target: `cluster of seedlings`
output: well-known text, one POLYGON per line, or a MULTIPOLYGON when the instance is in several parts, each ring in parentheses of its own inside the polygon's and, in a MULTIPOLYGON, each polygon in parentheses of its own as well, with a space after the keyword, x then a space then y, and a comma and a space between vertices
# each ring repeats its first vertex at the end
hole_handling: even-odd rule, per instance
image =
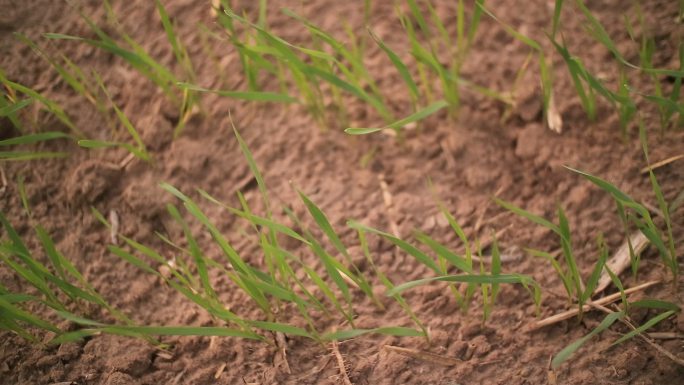
MULTIPOLYGON (((482 303, 484 322, 489 318, 502 284, 516 284, 527 290, 539 310, 543 288, 528 275, 504 272, 496 240, 492 243, 491 263, 485 269, 478 240, 469 240, 455 218, 441 205, 441 212, 461 245, 459 252, 421 232, 410 241, 352 220, 347 225, 356 232, 370 271, 361 271, 352 260, 350 252, 322 210, 302 192, 297 192, 316 226, 309 229, 293 211, 284 209, 294 227, 275 221, 266 185, 246 144, 235 129, 236 138, 256 180, 265 211, 254 213, 239 192, 240 208, 231 207, 198 189, 200 197, 248 222, 262 254, 264 270, 249 264, 187 194, 164 182, 160 187, 177 198, 183 209, 171 203, 167 211, 184 230, 184 242, 161 238, 179 252, 172 261, 150 247, 120 235, 125 244, 108 246, 110 252, 160 279, 213 316, 218 326, 209 327, 137 325, 97 293, 39 225, 34 228, 44 252, 31 252, 4 215, 0 213, 4 236, 0 244, 0 260, 33 288, 32 294, 12 292, 0 283, 0 327, 35 342, 35 328, 55 333, 50 343, 59 344, 103 332, 145 338, 156 344, 156 335, 232 336, 270 342, 265 331, 313 339, 322 343, 373 333, 430 338, 430 333, 401 294, 417 286, 444 281, 464 313, 476 296, 482 303), (366 238, 381 237, 432 271, 432 276, 409 282, 394 283, 376 266, 366 238), (365 329, 355 326, 354 293, 361 293, 380 308, 385 307, 372 288, 378 282, 414 324, 365 329), (210 277, 216 271, 229 278, 262 312, 260 319, 246 319, 222 302, 210 277), (226 260, 209 259, 184 218, 187 214, 204 226, 226 260), (33 301, 82 327, 74 331, 64 331, 25 307, 33 301), (283 246, 282 237, 290 238, 322 262, 323 271, 318 271, 283 246), (81 317, 85 302, 105 310, 117 323, 105 324, 81 317), (311 316, 312 311, 344 322, 345 328, 323 331, 311 316), (297 323, 283 315, 299 317, 297 323)), ((192 114, 200 113, 203 92, 258 102, 302 104, 324 127, 328 110, 322 100, 332 100, 337 107, 335 119, 348 125, 345 98, 352 97, 373 109, 383 124, 368 128, 346 128, 347 134, 362 135, 388 129, 397 131, 442 109, 457 113, 464 88, 512 106, 512 90, 494 90, 461 78, 461 71, 476 38, 480 21, 484 16, 498 21, 509 34, 530 49, 527 62, 537 61, 545 120, 550 128, 560 130, 560 121, 554 105, 550 56, 557 53, 565 63, 588 118, 596 118, 598 97, 616 108, 625 136, 634 122, 640 127, 645 158, 649 163, 641 104, 654 103, 662 130, 684 126, 684 105, 679 97, 684 70, 684 44, 679 47, 680 69, 653 68, 654 39, 642 37, 638 65, 625 59, 599 21, 581 0, 571 2, 586 20, 587 31, 613 55, 621 78, 617 89, 611 89, 567 49, 562 33, 563 0, 556 0, 549 39, 556 52, 546 52, 543 45, 499 21, 483 0, 457 2, 455 36, 428 1, 406 0, 406 10, 396 7, 409 46, 391 48, 368 26, 368 35, 358 36, 347 27, 348 41, 343 43, 307 19, 289 10, 282 11, 310 33, 309 46, 295 45, 270 31, 266 18, 267 1, 260 1, 257 20, 234 12, 227 0, 213 2, 218 29, 199 26, 205 51, 216 60, 208 40, 227 42, 238 52, 248 90, 209 89, 198 84, 192 61, 161 1, 156 0, 157 11, 179 70, 175 71, 159 63, 126 33, 106 0, 107 20, 117 34, 112 36, 81 12, 96 37, 92 39, 49 32, 43 37, 90 45, 116 56, 153 82, 181 113, 172 135, 179 137, 192 114), (376 81, 363 63, 368 44, 376 44, 391 62, 405 84, 411 112, 403 117, 396 117, 376 81), (652 81, 651 94, 630 87, 630 76, 647 75, 652 81), (263 79, 277 79, 277 91, 263 90, 263 79), (402 61, 399 49, 410 52, 411 62, 402 61), (662 77, 675 79, 669 87, 662 86, 662 77)), ((497 204, 557 234, 562 258, 545 251, 528 249, 530 254, 549 262, 566 289, 571 317, 595 308, 608 313, 596 330, 557 353, 552 364, 557 368, 590 338, 620 321, 633 329, 613 343, 618 344, 638 335, 653 344, 644 331, 681 311, 676 305, 659 299, 631 301, 618 276, 626 265, 636 277, 640 266, 640 253, 647 244, 653 245, 676 284, 679 272, 671 215, 684 201, 684 194, 667 203, 651 167, 648 171, 661 221, 655 221, 651 210, 601 178, 571 168, 614 198, 619 218, 629 236, 620 261, 613 260, 603 239, 598 238, 598 260, 589 277, 582 277, 572 247, 572 233, 562 207, 558 207, 557 224, 499 199, 497 204), (634 325, 628 316, 634 308, 654 308, 660 313, 641 325, 634 325), (621 300, 623 305, 608 309, 606 300, 595 299, 611 282, 620 292, 610 300, 621 300)), ((98 109, 112 128, 111 140, 88 139, 71 121, 67 111, 41 93, 7 78, 0 69, 0 118, 9 120, 19 135, 0 142, 0 161, 23 161, 69 156, 65 152, 37 151, 39 142, 69 139, 86 148, 121 148, 142 161, 153 161, 134 124, 115 103, 100 76, 76 65, 65 56, 53 57, 39 43, 17 33, 16 38, 50 63, 66 85, 98 109), (22 120, 22 109, 34 103, 58 119, 69 132, 45 132, 35 128, 39 122, 22 120)), ((634 40, 634 22, 625 17, 625 26, 634 40)), ((114 225, 93 208, 93 214, 106 226, 114 225)), ((371 0, 365 0, 366 20, 370 19, 371 0)), ((30 212, 28 200, 20 187, 26 212, 30 212)), ((560 318, 537 321, 537 328, 560 318)), ((665 351, 679 364, 682 360, 665 351)))

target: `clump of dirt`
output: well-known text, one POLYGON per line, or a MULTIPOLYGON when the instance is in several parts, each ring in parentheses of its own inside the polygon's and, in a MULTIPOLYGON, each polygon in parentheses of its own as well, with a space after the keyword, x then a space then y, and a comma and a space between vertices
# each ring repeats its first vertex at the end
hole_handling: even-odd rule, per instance
MULTIPOLYGON (((171 288, 107 252, 111 234, 90 213, 91 205, 104 214, 114 210, 121 221, 120 233, 160 250, 169 250, 155 232, 182 240, 182 233, 164 206, 176 201, 157 186, 165 181, 190 194, 199 187, 221 200, 238 205, 235 193, 241 190, 255 213, 265 208, 233 135, 229 113, 252 151, 268 185, 274 208, 290 207, 302 218, 306 212, 293 186, 304 192, 324 210, 365 272, 355 232, 344 225, 349 218, 389 231, 394 223, 400 235, 409 239, 417 228, 458 250, 460 244, 440 215, 434 196, 440 198, 470 235, 483 239, 498 231, 502 249, 538 248, 551 251, 559 246, 551 233, 495 206, 490 197, 496 196, 551 219, 559 205, 566 209, 581 270, 588 275, 597 258, 596 236, 602 232, 613 251, 626 237, 609 196, 563 166, 569 166, 600 175, 640 201, 655 203, 647 176, 639 171, 645 164, 638 137, 622 137, 617 119, 606 105, 600 105, 596 122, 586 119, 560 57, 553 57, 554 98, 565 125, 561 135, 544 128, 537 77, 527 75, 516 92, 519 106, 514 110, 477 94, 465 92, 457 119, 438 112, 400 141, 388 136, 349 137, 336 127, 323 131, 301 106, 263 105, 210 96, 203 97, 204 112, 190 120, 181 136, 173 140, 173 126, 178 117, 156 87, 118 59, 84 44, 40 40, 40 32, 57 32, 89 37, 93 35, 75 10, 53 1, 11 1, 0 20, 0 66, 9 78, 28 85, 57 100, 86 134, 100 139, 109 136, 108 124, 96 110, 66 87, 44 61, 10 36, 21 31, 81 66, 99 72, 117 103, 139 130, 155 161, 148 164, 137 160, 125 162, 126 154, 118 150, 80 150, 70 147, 67 159, 2 165, 9 184, 1 197, 2 209, 35 251, 39 249, 29 225, 40 222, 100 294, 139 323, 151 325, 214 325, 212 318, 171 288), (23 176, 33 217, 24 215, 16 181, 23 176)), ((588 313, 580 324, 574 318, 534 332, 523 331, 535 318, 535 307, 528 293, 518 286, 504 286, 490 319, 483 325, 477 297, 468 314, 462 314, 446 286, 432 285, 406 292, 406 299, 431 332, 432 339, 365 336, 338 344, 350 381, 355 384, 535 384, 548 382, 548 358, 588 332, 602 320, 602 314, 588 313), (384 345, 408 348, 452 359, 446 361, 405 354, 384 345)), ((341 383, 340 368, 329 350, 306 339, 288 337, 286 347, 290 371, 285 370, 277 347, 233 338, 163 337, 170 350, 165 352, 144 341, 104 334, 82 342, 46 348, 5 332, 0 335, 0 383, 155 384, 296 384, 341 383)), ((624 330, 616 327, 602 334, 554 374, 562 384, 609 383, 660 384, 684 377, 684 370, 636 338, 615 348, 609 346, 624 330)), ((181 0, 163 1, 177 22, 181 39, 187 44, 201 85, 238 90, 246 87, 237 54, 225 42, 218 65, 224 81, 217 80, 217 65, 202 48, 196 24, 215 25, 208 7, 181 0)), ((530 52, 486 16, 462 73, 467 80, 505 91, 530 52)), ((269 28, 291 41, 307 41, 294 21, 277 11, 287 6, 343 39, 346 24, 360 36, 365 34, 362 2, 280 1, 269 3, 269 28)), ((165 65, 176 66, 152 1, 113 3, 124 29, 165 65)), ((551 48, 545 36, 554 9, 547 0, 522 5, 510 0, 486 2, 501 19, 551 48)), ((548 316, 568 309, 561 283, 550 265, 523 253, 504 265, 504 270, 532 275, 545 289, 541 315, 548 316)), ((572 51, 582 54, 591 70, 615 80, 616 72, 609 55, 582 30, 582 18, 566 9, 563 15, 563 33, 572 51)), ((660 43, 656 65, 676 68, 676 3, 655 1, 647 22, 660 43)), ((382 51, 369 45, 367 65, 398 116, 405 116, 409 101, 400 78, 382 51)), ((377 265, 396 283, 428 276, 429 272, 405 254, 372 237, 370 246, 377 265)), ((408 60, 408 47, 390 2, 373 2, 370 24, 381 38, 408 60)), ((207 215, 250 262, 261 267, 255 240, 241 235, 242 223, 204 202, 207 215)), ((356 325, 367 328, 410 323, 396 305, 381 311, 367 299, 358 297, 356 325)), ((649 127, 650 157, 655 161, 679 154, 684 147, 684 131, 670 130, 660 135, 656 127, 649 127)), ((635 49, 614 10, 625 5, 613 0, 593 9, 621 48, 635 49)), ((261 313, 223 277, 214 276, 219 297, 244 317, 259 318, 261 313)), ((621 278, 628 287, 651 278, 671 282, 653 250, 648 250, 637 281, 626 272, 621 278)), ((684 171, 680 161, 656 170, 668 200, 684 189, 684 171)), ((682 305, 684 301, 665 284, 648 289, 642 296, 667 299, 682 305)), ((352 121, 376 124, 365 106, 355 100, 348 105, 352 121)), ((679 255, 684 241, 683 207, 672 214, 679 255)), ((98 0, 83 2, 84 12, 101 24, 106 20, 98 0)), ((210 257, 219 254, 199 224, 190 225, 210 257)), ((434 1, 436 10, 455 26, 454 2, 434 1)), ((0 266, 0 280, 7 287, 22 289, 19 279, 0 266)), ((668 320, 657 327, 658 331, 684 333, 683 323, 668 320)), ((675 355, 682 356, 681 340, 658 341, 675 355)), ((343 322, 320 317, 321 327, 330 330, 343 322)), ((235 9, 254 13, 255 2, 243 1, 235 9)))

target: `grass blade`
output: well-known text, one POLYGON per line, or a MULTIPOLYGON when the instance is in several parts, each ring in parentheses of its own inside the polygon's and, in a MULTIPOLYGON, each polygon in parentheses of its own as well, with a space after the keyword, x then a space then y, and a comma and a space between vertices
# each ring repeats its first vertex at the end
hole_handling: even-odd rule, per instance
POLYGON ((450 105, 444 100, 439 100, 407 117, 381 128, 347 128, 344 130, 347 134, 354 135, 362 135, 380 131, 384 129, 389 128, 397 130, 402 128, 411 123, 424 119, 442 109, 450 105))
POLYGON ((328 220, 325 214, 302 192, 298 190, 298 194, 303 201, 309 212, 324 233, 339 253, 347 257, 349 256, 346 248, 328 220))
POLYGON ((420 242, 424 244, 434 251, 437 255, 445 259, 449 262, 455 267, 460 270, 467 273, 474 273, 471 264, 464 258, 456 254, 451 251, 446 247, 433 239, 427 235, 420 232, 416 234, 416 239, 420 242))
POLYGON ((569 358, 591 338, 605 330, 624 316, 624 312, 614 312, 607 315, 599 325, 588 334, 567 346, 555 355, 551 363, 553 368, 556 369, 569 358))
POLYGON ((193 91, 211 93, 226 97, 245 100, 265 102, 293 103, 297 103, 298 100, 288 95, 279 93, 269 92, 245 91, 232 91, 209 89, 188 83, 180 82, 175 84, 182 89, 185 89, 193 91))
POLYGON ((370 35, 378 45, 386 54, 397 70, 409 89, 412 100, 415 104, 420 98, 418 88, 410 73, 408 68, 395 52, 390 48, 369 28, 368 31, 370 35))
POLYGON ((0 297, 0 309, 2 309, 4 314, 1 315, 4 317, 9 317, 10 319, 24 322, 28 324, 42 329, 51 331, 57 333, 61 332, 57 327, 37 317, 32 314, 21 309, 15 306, 7 301, 2 297, 0 297))
POLYGON ((33 98, 29 98, 10 104, 1 108, 0 109, 0 117, 6 117, 14 114, 18 111, 28 106, 33 102, 33 98))
POLYGON ((478 275, 474 274, 467 274, 465 275, 447 275, 421 279, 407 282, 396 286, 387 292, 387 296, 392 296, 412 288, 437 281, 450 282, 458 282, 480 284, 495 284, 508 283, 510 284, 517 283, 525 285, 531 285, 538 288, 538 284, 531 278, 527 276, 518 274, 504 274, 492 275, 482 274, 478 275))
POLYGON ((348 226, 357 230, 361 230, 378 235, 386 239, 415 258, 429 268, 438 274, 440 274, 441 270, 434 260, 415 247, 404 241, 392 235, 373 228, 368 227, 356 221, 348 221, 348 226))
POLYGON ((614 342, 613 342, 612 346, 617 345, 626 341, 644 332, 657 324, 662 321, 677 313, 673 310, 669 310, 654 317, 650 319, 645 323, 634 330, 626 334, 614 342))
POLYGON ((25 135, 4 140, 0 140, 0 147, 5 146, 16 145, 29 144, 51 140, 65 138, 70 138, 70 136, 64 133, 60 132, 43 132, 45 133, 31 134, 25 135))
POLYGON ((549 229, 560 235, 561 233, 560 228, 554 224, 547 220, 539 216, 533 214, 525 210, 505 201, 495 198, 493 200, 499 205, 512 212, 529 220, 533 222, 549 229))

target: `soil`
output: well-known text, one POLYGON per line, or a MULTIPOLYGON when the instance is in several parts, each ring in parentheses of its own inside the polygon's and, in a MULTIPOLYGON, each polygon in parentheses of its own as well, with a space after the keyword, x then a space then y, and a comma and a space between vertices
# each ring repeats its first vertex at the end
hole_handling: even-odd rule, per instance
MULTIPOLYGON (((290 224, 280 208, 291 207, 303 218, 307 215, 294 187, 306 193, 328 216, 356 258, 362 258, 355 232, 345 226, 349 218, 390 232, 393 222, 402 237, 409 239, 417 228, 460 251, 461 244, 440 218, 436 194, 471 236, 485 238, 504 229, 498 238, 504 251, 532 247, 553 252, 560 246, 551 233, 498 207, 491 199, 494 195, 553 220, 559 205, 566 209, 581 270, 587 276, 597 258, 596 238, 601 232, 614 252, 626 237, 609 196, 563 166, 584 170, 609 180, 636 199, 657 205, 647 176, 638 171, 646 164, 634 129, 623 139, 617 117, 608 105, 599 103, 597 118, 591 122, 583 112, 562 59, 553 54, 554 98, 564 123, 561 135, 548 130, 543 122, 536 66, 533 61, 515 93, 516 110, 467 90, 457 118, 438 112, 400 141, 383 134, 355 138, 342 133, 343 125, 331 118, 326 131, 300 106, 265 105, 207 95, 201 103, 205 111, 191 118, 180 138, 172 139, 177 115, 160 90, 121 60, 92 47, 72 41, 47 41, 39 33, 52 32, 95 37, 71 5, 47 0, 0 0, 0 67, 10 79, 32 87, 59 102, 89 138, 109 138, 111 126, 88 102, 74 93, 45 61, 11 36, 16 30, 29 36, 53 53, 60 52, 85 69, 98 71, 115 99, 140 132, 154 157, 152 164, 134 160, 121 170, 116 167, 127 154, 118 150, 84 150, 64 140, 42 146, 71 153, 66 159, 2 164, 8 183, 0 199, 2 210, 41 258, 31 226, 40 222, 102 296, 137 322, 150 325, 216 325, 210 316, 170 287, 106 251, 111 235, 91 214, 91 208, 119 214, 122 234, 173 255, 155 231, 183 243, 182 231, 164 207, 177 201, 157 186, 163 180, 192 195, 197 187, 232 205, 238 205, 236 191, 241 190, 255 212, 263 212, 263 204, 232 131, 231 116, 263 172, 278 219, 290 224), (23 178, 32 213, 26 216, 19 197, 17 179, 23 178), (386 183, 393 205, 385 205, 380 179, 386 183)), ((504 286, 490 319, 484 325, 477 295, 468 314, 462 314, 446 286, 437 284, 406 291, 407 300, 431 331, 432 340, 367 335, 338 344, 352 384, 538 384, 547 383, 572 384, 655 384, 684 382, 684 369, 637 338, 613 348, 609 345, 626 329, 618 325, 594 339, 556 373, 548 374, 548 359, 569 343, 588 333, 604 316, 591 311, 580 324, 575 318, 529 333, 524 329, 536 319, 533 300, 518 286, 504 286), (457 365, 443 365, 387 350, 384 344, 416 349, 460 360, 457 365)), ((165 352, 142 340, 106 335, 55 347, 35 346, 8 332, 0 333, 0 384, 342 384, 339 365, 329 348, 295 336, 287 340, 288 373, 273 346, 234 338, 163 337, 171 349, 165 352)), ((188 48, 201 85, 214 88, 247 89, 237 54, 226 41, 212 43, 214 57, 204 49, 196 29, 199 23, 215 28, 207 2, 166 0, 166 6, 188 48)), ((494 89, 508 90, 530 51, 487 16, 481 25, 462 77, 494 89)), ((360 36, 365 34, 362 1, 269 1, 268 21, 272 30, 289 41, 307 43, 303 28, 278 10, 287 6, 344 40, 346 24, 360 36)), ((113 6, 125 30, 163 64, 176 66, 152 1, 115 1, 113 6)), ((677 45, 682 34, 676 1, 652 1, 642 5, 648 27, 636 34, 653 34, 657 43, 656 67, 679 68, 677 45)), ((545 33, 549 31, 554 1, 488 1, 486 6, 505 22, 551 48, 545 33)), ((569 48, 610 85, 618 80, 613 57, 583 30, 583 18, 569 5, 564 12, 562 30, 569 48)), ((568 309, 561 283, 549 264, 526 254, 503 265, 505 271, 532 275, 543 287, 542 318, 568 309)), ((401 79, 383 53, 369 43, 367 64, 397 116, 406 116, 409 104, 401 79)), ((623 14, 635 15, 635 7, 616 0, 589 4, 630 62, 638 62, 638 44, 631 41, 623 26, 623 14)), ((378 266, 396 283, 431 275, 404 253, 373 237, 370 248, 378 266)), ((666 299, 684 306, 681 291, 673 295, 671 280, 651 247, 645 252, 638 280, 626 272, 620 276, 627 287, 656 278, 665 282, 638 295, 666 299)), ((262 267, 255 237, 243 235, 247 225, 208 203, 201 204, 213 221, 248 261, 262 267)), ((655 110, 645 107, 651 159, 656 162, 684 151, 684 132, 677 128, 661 133, 655 110)), ((387 43, 407 59, 406 42, 391 1, 373 2, 370 26, 387 43)), ((412 325, 396 304, 381 311, 361 295, 356 299, 357 326, 412 325)), ((258 319, 262 313, 222 276, 213 280, 223 302, 240 315, 258 319)), ((672 200, 684 187, 684 168, 681 160, 656 170, 666 198, 672 200)), ((350 98, 348 106, 352 126, 368 127, 383 123, 365 106, 350 98)), ((28 111, 42 129, 65 130, 59 122, 38 109, 28 111)), ((82 10, 102 26, 107 18, 99 1, 83 1, 82 10)), ((455 24, 455 1, 432 1, 451 29, 455 24)), ((199 223, 191 222, 192 231, 210 256, 220 255, 199 223)), ((684 244, 683 208, 672 214, 679 255, 684 244)), ((0 271, 2 285, 21 291, 24 284, 3 266, 0 271)), ((684 320, 668 319, 656 327, 657 331, 684 333, 684 320)), ((684 359, 684 345, 678 339, 657 341, 666 349, 684 359)), ((342 319, 319 318, 321 329, 343 328, 342 319)), ((234 9, 254 14, 257 2, 238 1, 234 9)), ((320 264, 294 244, 285 244, 320 268, 320 264)), ((639 78, 633 87, 649 92, 647 80, 639 78)), ((88 317, 112 321, 92 309, 88 317)), ((3 120, 2 137, 14 135, 3 120)))

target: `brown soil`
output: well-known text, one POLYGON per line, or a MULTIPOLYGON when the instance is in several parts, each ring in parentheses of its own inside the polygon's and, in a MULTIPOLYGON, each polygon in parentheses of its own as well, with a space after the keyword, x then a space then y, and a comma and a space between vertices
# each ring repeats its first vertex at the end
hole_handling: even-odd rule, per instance
MULTIPOLYGON (((638 172, 645 164, 636 134, 623 142, 616 116, 602 104, 596 122, 586 120, 561 60, 554 56, 555 99, 565 124, 560 136, 543 127, 537 78, 532 67, 517 93, 520 107, 504 122, 505 106, 472 93, 464 93, 464 104, 456 120, 438 113, 400 143, 388 136, 349 137, 337 127, 322 131, 302 107, 255 104, 208 96, 202 100, 207 113, 191 119, 181 138, 172 141, 173 124, 178 118, 158 89, 123 62, 89 46, 71 42, 41 41, 52 52, 62 52, 82 67, 98 71, 153 153, 154 164, 134 161, 121 171, 111 168, 125 157, 124 152, 84 150, 62 141, 48 145, 72 153, 66 160, 3 164, 9 184, 1 198, 2 208, 34 250, 40 249, 31 236, 30 223, 41 223, 100 293, 142 325, 212 325, 211 317, 172 289, 107 252, 109 234, 90 214, 91 205, 105 213, 115 209, 121 219, 122 234, 171 253, 155 235, 155 230, 181 241, 182 232, 166 212, 165 205, 175 200, 157 186, 163 180, 188 193, 199 187, 236 206, 235 191, 242 190, 255 211, 262 210, 256 185, 248 181, 249 170, 232 133, 229 112, 256 157, 277 208, 292 206, 303 218, 305 211, 292 185, 302 190, 325 211, 348 245, 359 245, 355 234, 344 225, 349 218, 386 230, 394 220, 403 238, 420 228, 457 249, 460 245, 442 222, 425 177, 430 177, 439 197, 471 235, 482 237, 506 228, 500 239, 503 248, 526 247, 554 250, 559 246, 549 232, 507 212, 490 202, 493 194, 552 219, 558 204, 567 209, 581 270, 588 275, 597 257, 595 238, 603 232, 612 251, 625 239, 610 196, 561 166, 568 165, 604 177, 639 200, 655 203, 647 177, 638 172), (22 175, 34 214, 30 221, 23 212, 16 182, 22 175), (393 197, 393 207, 387 210, 378 178, 382 174, 393 197), (376 151, 368 168, 362 168, 359 161, 371 151, 376 151)), ((353 384, 546 384, 549 357, 596 326, 603 316, 592 312, 580 324, 574 319, 528 334, 522 329, 535 320, 533 301, 521 287, 505 286, 489 322, 481 326, 481 306, 476 302, 465 316, 442 284, 407 291, 406 298, 433 334, 431 344, 417 338, 363 337, 339 344, 353 384), (462 360, 459 365, 445 366, 382 349, 383 344, 408 347, 462 360)), ((230 338, 178 337, 161 339, 172 346, 171 353, 161 353, 145 341, 104 335, 79 343, 47 348, 34 346, 9 333, 0 333, 0 384, 74 383, 79 384, 299 384, 342 383, 338 364, 328 348, 300 338, 288 338, 287 350, 291 375, 278 363, 277 350, 265 344, 230 338)), ((63 3, 44 0, 1 0, 0 5, 0 65, 9 78, 31 86, 62 103, 79 128, 92 137, 106 138, 111 129, 93 107, 72 92, 45 62, 10 35, 17 30, 37 39, 43 31, 93 36, 76 12, 63 3)), ((684 381, 684 369, 637 339, 613 348, 610 343, 627 330, 618 325, 593 340, 556 373, 559 384, 660 384, 684 381)), ((202 85, 230 89, 246 89, 237 55, 227 43, 217 46, 220 63, 207 58, 196 32, 198 22, 214 23, 206 2, 170 0, 165 2, 189 48, 202 85)), ((486 16, 462 76, 493 88, 507 90, 529 51, 486 16)), ((287 6, 342 38, 345 23, 362 35, 362 2, 321 0, 309 3, 293 0, 270 3, 270 27, 288 40, 305 42, 304 31, 277 10, 287 6)), ((164 64, 175 65, 152 1, 132 1, 113 4, 127 31, 164 64)), ((657 66, 679 68, 676 45, 682 26, 675 23, 677 2, 654 1, 645 6, 649 31, 658 41, 657 66)), ((548 46, 544 33, 549 29, 553 1, 518 2, 501 0, 486 3, 500 18, 548 46)), ((608 82, 617 80, 612 56, 583 32, 580 15, 565 12, 563 30, 570 48, 608 82)), ((506 271, 531 274, 544 288, 542 317, 567 309, 560 282, 550 266, 527 255, 504 265, 506 271)), ((407 255, 374 238, 371 250, 379 265, 394 282, 403 282, 430 274, 407 255)), ((406 114, 408 103, 399 76, 380 50, 371 48, 366 61, 399 117, 406 114)), ((625 35, 620 11, 635 12, 621 1, 613 0, 591 6, 631 61, 638 61, 638 46, 625 35)), ((242 255, 256 255, 249 260, 259 267, 257 244, 239 232, 246 225, 207 203, 204 208, 242 255)), ((391 1, 374 1, 372 27, 391 47, 406 47, 391 1)), ((680 129, 658 135, 657 117, 649 112, 651 159, 660 160, 683 152, 684 134, 680 129)), ((397 305, 380 312, 369 300, 357 297, 358 326, 411 325, 397 305)), ((226 304, 245 317, 260 317, 259 311, 218 276, 215 284, 226 304)), ((684 188, 682 161, 657 170, 666 198, 671 199, 684 188)), ((670 280, 653 249, 647 250, 638 281, 654 279, 670 280)), ((364 106, 352 101, 348 106, 354 125, 367 126, 381 123, 364 106)), ((662 284, 641 294, 684 304, 681 295, 672 295, 671 285, 662 284)), ((85 1, 84 12, 104 24, 104 12, 98 1, 85 1)), ((192 228, 211 256, 219 254, 196 222, 192 228)), ((20 290, 21 282, 3 267, 0 274, 2 284, 20 290)), ((656 327, 659 331, 684 332, 684 322, 669 320, 656 327)), ((681 255, 684 225, 681 209, 673 215, 681 255)), ((658 342, 681 358, 684 354, 681 339, 658 342)), ((59 123, 42 112, 33 111, 46 129, 62 129, 59 123)), ((434 1, 441 15, 455 15, 454 1, 434 1)), ((341 326, 342 319, 320 319, 321 326, 330 329, 341 326)), ((256 2, 242 1, 239 10, 254 11, 256 2)), ((621 276, 627 287, 638 283, 626 272, 621 276)), ((3 121, 2 136, 9 135, 3 121)))

